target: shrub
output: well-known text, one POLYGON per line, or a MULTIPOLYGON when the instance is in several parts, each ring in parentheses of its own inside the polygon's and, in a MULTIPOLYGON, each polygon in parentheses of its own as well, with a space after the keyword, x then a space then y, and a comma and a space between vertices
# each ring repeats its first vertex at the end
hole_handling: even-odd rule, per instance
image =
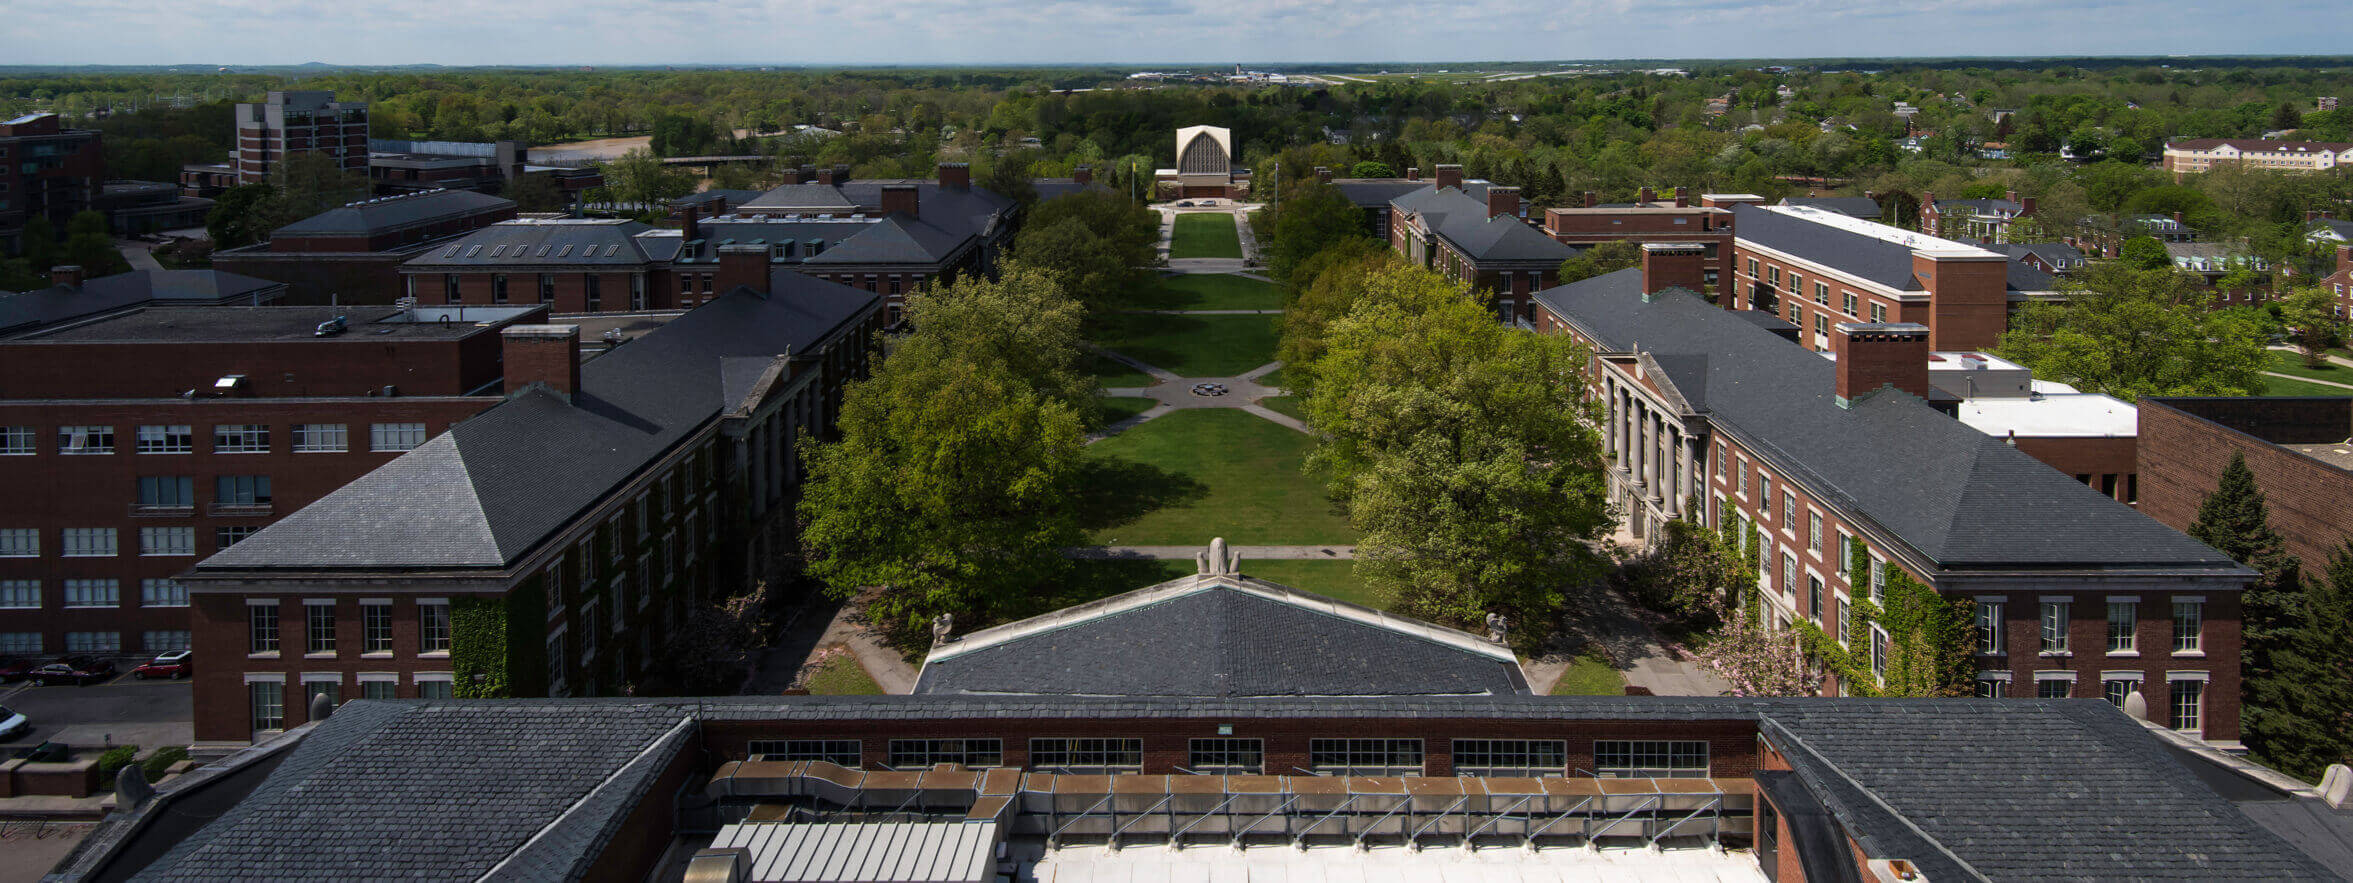
POLYGON ((137 758, 138 746, 132 745, 122 745, 110 749, 101 755, 97 765, 101 787, 112 787, 118 771, 123 767, 130 764, 137 758))
POLYGON ((145 759, 140 764, 147 778, 151 783, 159 780, 169 767, 188 758, 188 751, 182 746, 168 746, 158 750, 145 759))

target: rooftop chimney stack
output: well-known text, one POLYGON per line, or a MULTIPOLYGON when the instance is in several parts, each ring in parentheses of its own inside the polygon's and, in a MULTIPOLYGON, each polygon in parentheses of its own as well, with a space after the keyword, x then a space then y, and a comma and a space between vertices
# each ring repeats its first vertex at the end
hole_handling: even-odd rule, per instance
POLYGON ((2028 196, 2018 200, 2021 206, 2019 216, 2031 216, 2036 213, 2037 205, 2037 198, 2032 196, 2028 196))
POLYGON ((766 246, 755 244, 722 245, 718 250, 718 270, 714 279, 715 291, 722 294, 733 291, 738 287, 748 287, 764 298, 770 294, 770 260, 766 246))
POLYGON ((1852 407, 1856 401, 1878 389, 1888 386, 1925 399, 1929 394, 1930 329, 1925 325, 1914 323, 1839 323, 1832 328, 1831 343, 1835 358, 1835 392, 1837 403, 1842 407, 1852 407))
POLYGON ((1637 204, 1646 207, 1655 200, 1655 191, 1653 187, 1647 186, 1640 188, 1637 204))
POLYGON ((843 182, 837 180, 835 169, 831 167, 816 169, 816 183, 821 185, 834 186, 843 182))
POLYGON ((1406 170, 1406 180, 1411 181, 1418 181, 1422 180, 1421 171, 1419 167, 1408 167, 1406 170))
POLYGON ((1642 245, 1641 280, 1643 299, 1647 302, 1659 292, 1669 288, 1680 288, 1696 293, 1705 294, 1708 246, 1704 243, 1648 243, 1642 245))
POLYGON ((1460 188, 1463 181, 1463 174, 1462 167, 1458 164, 1442 164, 1435 167, 1435 186, 1440 188, 1453 187, 1460 188))
POLYGON ((2171 214, 2171 219, 2178 224, 2186 224, 2185 215, 2183 212, 2176 211, 2171 214))
POLYGON ((1520 196, 1519 189, 1514 187, 1490 186, 1486 192, 1487 217, 1491 219, 1498 216, 1518 218, 1520 206, 1520 196))
POLYGON ((579 326, 568 325, 513 325, 501 331, 505 394, 511 397, 533 386, 543 386, 570 400, 580 387, 579 326))
POLYGON ((1594 191, 1589 190, 1582 193, 1582 206, 1589 209, 1598 207, 1598 194, 1594 191))
POLYGON ((1684 186, 1679 186, 1674 189, 1674 207, 1679 208, 1689 207, 1690 203, 1689 198, 1689 188, 1684 186))
POLYGON ((965 163, 940 163, 937 167, 938 185, 944 189, 964 191, 971 188, 970 166, 965 163))
POLYGON ((919 219, 919 192, 917 186, 912 184, 886 184, 881 188, 880 211, 885 216, 902 213, 913 219, 919 219))
POLYGON ((1082 186, 1091 184, 1093 180, 1093 171, 1091 165, 1082 164, 1074 168, 1072 175, 1073 182, 1082 186))
POLYGON ((2342 271, 2353 270, 2353 245, 2348 245, 2337 248, 2336 270, 2342 271))
POLYGON ((700 206, 691 204, 684 207, 682 223, 682 242, 692 242, 701 238, 701 229, 699 224, 700 206))
POLYGON ((53 265, 50 270, 50 277, 53 285, 70 289, 77 290, 81 288, 85 280, 84 271, 80 265, 53 265))

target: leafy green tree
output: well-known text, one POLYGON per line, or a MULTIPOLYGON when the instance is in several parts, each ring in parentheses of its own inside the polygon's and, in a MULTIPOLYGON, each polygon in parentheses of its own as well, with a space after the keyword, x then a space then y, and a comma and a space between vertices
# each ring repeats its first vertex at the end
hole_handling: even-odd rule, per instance
POLYGON ((1015 259, 1048 275, 1062 288, 1073 293, 1091 309, 1100 310, 1127 300, 1142 273, 1136 266, 1123 262, 1113 245, 1097 235, 1079 218, 1065 217, 1050 223, 1026 225, 1014 240, 1013 253, 1015 259))
POLYGON ((1594 245, 1576 256, 1563 261, 1558 271, 1560 284, 1567 284, 1637 266, 1641 263, 1642 251, 1640 245, 1627 240, 1615 240, 1594 245))
POLYGON ((58 262, 60 244, 57 231, 46 215, 32 214, 20 229, 21 255, 35 274, 44 273, 58 262))
POLYGON ((718 142, 715 128, 709 120, 678 112, 662 112, 654 121, 648 145, 655 155, 664 157, 708 155, 718 142))
POLYGON ((2170 268, 2173 264, 2172 258, 2162 242, 2151 236, 2130 237, 2119 249, 2119 260, 2129 267, 2141 270, 2156 270, 2170 268))
POLYGON ((1372 273, 1400 262, 1391 250, 1373 239, 1347 240, 1316 254, 1293 269, 1294 279, 1301 284, 1289 299, 1278 343, 1278 357, 1284 364, 1284 385, 1292 396, 1307 398, 1317 384, 1315 367, 1326 346, 1325 329, 1358 302, 1372 273))
MULTIPOLYGON (((1025 225, 1050 225, 1064 219, 1076 220, 1101 239, 1121 265, 1134 268, 1149 267, 1157 259, 1158 219, 1155 213, 1122 193, 1095 191, 1082 191, 1037 204, 1026 214, 1025 225)), ((1073 296, 1084 296, 1074 291, 1073 296)))
POLYGON ((691 194, 694 190, 694 182, 688 173, 663 164, 658 156, 644 149, 635 149, 602 164, 603 184, 600 189, 602 201, 613 203, 630 213, 649 216, 667 214, 666 201, 691 194))
POLYGON ((2079 277, 2063 280, 2068 292, 2065 303, 2031 303, 2018 312, 1996 351, 2033 369, 2038 376, 2068 381, 2084 389, 2132 400, 2145 395, 2256 395, 2262 390, 2262 372, 2267 362, 2262 324, 2244 312, 2207 310, 2209 296, 2199 278, 2167 269, 2143 270, 2113 262, 2096 264, 2079 277))
POLYGON ((2337 315, 2338 300, 2333 293, 2321 287, 2299 287, 2274 304, 2288 339, 2301 353, 2307 366, 2316 367, 2327 364, 2325 351, 2346 344, 2346 322, 2337 315))
POLYGON ((1710 625, 1719 620, 1738 598, 1732 593, 1738 588, 1756 584, 1756 572, 1740 549, 1727 540, 1723 532, 1680 518, 1668 521, 1651 551, 1627 563, 1621 577, 1629 595, 1641 604, 1694 624, 1710 625))
POLYGON ((316 152, 293 153, 271 166, 267 177, 274 193, 273 205, 269 208, 272 224, 262 233, 265 239, 268 230, 367 198, 371 188, 366 176, 343 169, 335 158, 316 152))
POLYGON ((1360 161, 1351 168, 1351 176, 1357 178, 1391 178, 1398 177, 1395 169, 1387 163, 1375 161, 1360 161))
POLYGON ((1033 182, 1032 166, 1043 156, 1039 150, 1026 148, 1009 151, 991 162, 977 183, 986 190, 1011 199, 1026 207, 1037 201, 1037 194, 1033 182))
POLYGON ((277 201, 275 187, 265 182, 230 187, 218 196, 206 219, 207 234, 217 249, 229 249, 260 242, 276 227, 274 209, 277 201))
POLYGON ((76 214, 69 222, 67 239, 62 247, 61 262, 81 266, 87 279, 126 272, 132 268, 114 244, 106 216, 94 210, 86 210, 76 214))
POLYGON ((2301 127, 2303 120, 2303 114, 2295 104, 2288 102, 2283 102, 2275 108, 2270 121, 2272 130, 2293 130, 2301 127))
POLYGON ((1049 273, 1016 260, 1004 266, 994 280, 976 274, 962 277, 946 287, 920 296, 926 308, 916 313, 910 300, 910 321, 931 323, 897 343, 893 358, 911 353, 921 357, 976 360, 1008 372, 1022 384, 1084 416, 1093 406, 1096 390, 1092 375, 1083 370, 1083 305, 1057 284, 1049 273))
POLYGON ((501 195, 517 204, 518 212, 556 212, 568 209, 572 200, 548 174, 529 174, 516 179, 505 187, 501 195))
POLYGON ((1271 234, 1262 250, 1271 276, 1281 283, 1293 286, 1297 281, 1292 275, 1304 261, 1340 243, 1351 240, 1369 239, 1363 212, 1336 186, 1310 181, 1290 187, 1283 201, 1266 210, 1272 215, 1267 227, 1271 234))
POLYGON ((2244 688, 2244 739, 2256 756, 2272 767, 2315 783, 2329 764, 2353 763, 2353 544, 2348 544, 2334 553, 2324 578, 2307 581, 2298 604, 2286 610, 2261 671, 2249 669, 2244 688))

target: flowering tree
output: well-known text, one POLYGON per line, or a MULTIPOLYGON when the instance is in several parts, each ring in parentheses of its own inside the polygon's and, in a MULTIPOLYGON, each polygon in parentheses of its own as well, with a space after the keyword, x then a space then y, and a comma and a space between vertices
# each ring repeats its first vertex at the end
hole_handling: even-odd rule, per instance
POLYGON ((1803 655, 1795 632, 1753 624, 1738 617, 1723 633, 1699 653, 1704 664, 1728 680, 1732 685, 1731 694, 1738 696, 1811 696, 1823 680, 1810 668, 1803 655))

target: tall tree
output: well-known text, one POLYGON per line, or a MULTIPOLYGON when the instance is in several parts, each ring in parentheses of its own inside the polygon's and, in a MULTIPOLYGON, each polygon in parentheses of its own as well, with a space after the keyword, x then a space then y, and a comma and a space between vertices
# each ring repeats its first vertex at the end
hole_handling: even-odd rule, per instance
POLYGON ((289 155, 272 166, 267 177, 274 192, 271 229, 366 198, 371 190, 366 176, 343 169, 336 158, 314 152, 300 152, 289 155))
POLYGON ((2262 390, 2262 371, 2267 361, 2263 328, 2246 312, 2207 310, 2210 295, 2197 277, 2167 269, 2141 270, 2111 262, 2096 264, 2081 277, 2065 280, 2069 295, 2065 303, 2031 303, 2017 313, 1996 349, 2003 355, 2034 369, 2036 374, 2130 400, 2145 395, 2255 395, 2262 390))
POLYGON ((528 212, 554 212, 566 210, 570 205, 571 199, 554 180, 552 176, 545 174, 529 174, 516 179, 503 189, 502 196, 515 202, 519 211, 528 212))
POLYGON ((1598 244, 1569 259, 1564 260, 1559 269, 1559 284, 1566 284, 1638 266, 1642 256, 1641 246, 1631 241, 1617 240, 1598 244))
POLYGON ((2335 294, 2319 286, 2298 287, 2274 304, 2289 341, 2300 351, 2307 366, 2318 367, 2327 364, 2325 351, 2343 345, 2346 341, 2346 321, 2338 315, 2339 303, 2335 294))
POLYGON ((230 187, 218 196, 206 219, 207 234, 217 249, 234 248, 262 241, 274 227, 275 188, 265 182, 230 187))
POLYGON ((2288 625, 2279 631, 2276 649, 2265 663, 2271 668, 2245 680, 2244 738, 2256 756, 2272 766, 2309 781, 2318 782, 2328 764, 2353 764, 2353 543, 2334 553, 2324 579, 2310 580, 2288 625))
POLYGON ((602 164, 603 182, 601 188, 603 201, 617 204, 624 212, 649 216, 666 214, 666 201, 693 193, 695 184, 687 173, 664 164, 659 157, 643 149, 635 149, 602 164))
POLYGON ((1288 187, 1283 200, 1277 206, 1264 210, 1271 213, 1270 239, 1263 251, 1269 272, 1278 282, 1296 286, 1300 281, 1293 277, 1299 266, 1314 256, 1345 241, 1371 238, 1365 227, 1364 214, 1337 186, 1308 179, 1308 183, 1288 187))
POLYGON ((1346 240, 1311 257, 1293 269, 1295 287, 1284 314, 1277 356, 1285 364, 1284 381, 1288 393, 1305 399, 1316 385, 1315 363, 1326 347, 1325 331, 1329 324, 1342 316, 1362 297, 1368 278, 1376 271, 1400 262, 1394 253, 1374 239, 1346 240))
POLYGON ((2188 534, 2257 572, 2256 581, 2241 593, 2242 670, 2247 740, 2256 747, 2272 734, 2285 734, 2301 728, 2293 710, 2295 695, 2303 686, 2283 679, 2282 660, 2289 652, 2295 630, 2306 620, 2297 559, 2286 552, 2283 538, 2269 525, 2265 498, 2242 454, 2236 452, 2219 478, 2217 489, 2204 500, 2188 534))
POLYGON ((132 268, 114 244, 106 215, 93 210, 85 210, 76 214, 69 222, 67 238, 62 247, 61 262, 81 266, 87 278, 124 273, 132 268))

